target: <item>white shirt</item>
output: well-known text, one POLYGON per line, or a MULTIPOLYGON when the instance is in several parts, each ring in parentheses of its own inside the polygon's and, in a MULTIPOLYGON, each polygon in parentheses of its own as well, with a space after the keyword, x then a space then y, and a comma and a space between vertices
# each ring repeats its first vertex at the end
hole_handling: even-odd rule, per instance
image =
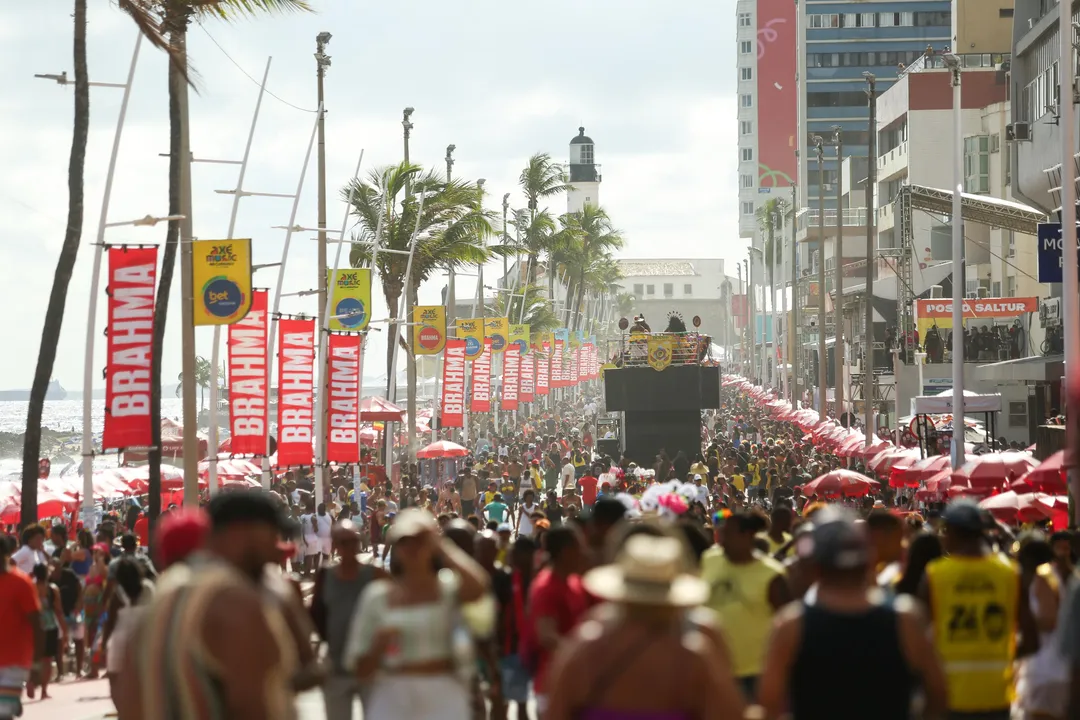
POLYGON ((573 486, 575 478, 575 469, 572 463, 568 461, 563 467, 561 473, 561 484, 564 489, 573 486))
POLYGON ((11 557, 17 568, 28 575, 31 575, 34 567, 38 564, 48 564, 48 558, 45 553, 39 550, 35 550, 27 545, 22 545, 11 557))
POLYGON ((522 504, 519 513, 519 517, 518 532, 519 536, 530 536, 533 531, 533 522, 530 514, 536 511, 538 506, 534 503, 532 506, 522 504))

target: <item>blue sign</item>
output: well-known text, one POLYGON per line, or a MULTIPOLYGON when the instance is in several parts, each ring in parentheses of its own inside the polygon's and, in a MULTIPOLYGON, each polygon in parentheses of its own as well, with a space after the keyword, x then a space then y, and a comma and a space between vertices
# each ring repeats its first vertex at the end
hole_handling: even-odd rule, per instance
POLYGON ((348 328, 360 327, 365 324, 366 316, 366 311, 363 301, 354 297, 344 297, 337 304, 335 308, 335 313, 338 321, 344 326, 348 328))
MULTIPOLYGON (((1039 223, 1037 233, 1038 283, 1059 283, 1063 282, 1062 266, 1063 262, 1063 249, 1061 223, 1051 222, 1047 223, 1039 223)), ((1078 257, 1078 273, 1080 273, 1080 257, 1078 257)))

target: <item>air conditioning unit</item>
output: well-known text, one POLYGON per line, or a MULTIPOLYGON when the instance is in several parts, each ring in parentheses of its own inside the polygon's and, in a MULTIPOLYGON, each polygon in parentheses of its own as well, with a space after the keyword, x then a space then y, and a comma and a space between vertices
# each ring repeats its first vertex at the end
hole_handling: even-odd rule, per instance
POLYGON ((1006 125, 1006 141, 1031 141, 1030 124, 1026 122, 1018 122, 1006 125))
POLYGON ((930 294, 930 298, 935 299, 944 298, 943 285, 933 285, 929 288, 930 294))
POLYGON ((834 185, 832 184, 824 184, 821 189, 825 192, 830 192, 834 191, 834 185))

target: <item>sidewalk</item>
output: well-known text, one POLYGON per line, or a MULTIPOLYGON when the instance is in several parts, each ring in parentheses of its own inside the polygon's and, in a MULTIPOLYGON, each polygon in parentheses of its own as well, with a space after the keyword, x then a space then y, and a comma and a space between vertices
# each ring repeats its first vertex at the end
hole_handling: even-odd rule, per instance
MULTIPOLYGON (((45 700, 24 700, 24 713, 21 720, 102 720, 115 717, 113 704, 109 698, 109 687, 106 679, 74 681, 70 680, 57 684, 51 684, 49 688, 50 699, 45 700)), ((302 720, 324 720, 325 714, 320 690, 313 690, 299 697, 297 701, 298 717, 302 720)))

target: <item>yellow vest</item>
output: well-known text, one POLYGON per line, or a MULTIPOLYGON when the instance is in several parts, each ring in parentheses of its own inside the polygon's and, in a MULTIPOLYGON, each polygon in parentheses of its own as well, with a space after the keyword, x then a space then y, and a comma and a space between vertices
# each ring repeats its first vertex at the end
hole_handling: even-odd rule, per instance
POLYGON ((768 589, 771 582, 784 573, 783 566, 770 558, 759 555, 751 562, 744 564, 732 564, 718 547, 705 552, 701 562, 701 578, 710 585, 710 596, 707 606, 715 612, 731 654, 734 675, 739 678, 758 676, 763 668, 765 654, 772 627, 773 609, 768 600, 768 589))
POLYGON ((932 561, 927 567, 935 644, 942 659, 948 680, 950 712, 986 712, 1008 709, 1014 697, 1012 665, 1015 655, 1020 590, 1018 571, 1010 561, 996 553, 980 558, 951 556, 932 561))

